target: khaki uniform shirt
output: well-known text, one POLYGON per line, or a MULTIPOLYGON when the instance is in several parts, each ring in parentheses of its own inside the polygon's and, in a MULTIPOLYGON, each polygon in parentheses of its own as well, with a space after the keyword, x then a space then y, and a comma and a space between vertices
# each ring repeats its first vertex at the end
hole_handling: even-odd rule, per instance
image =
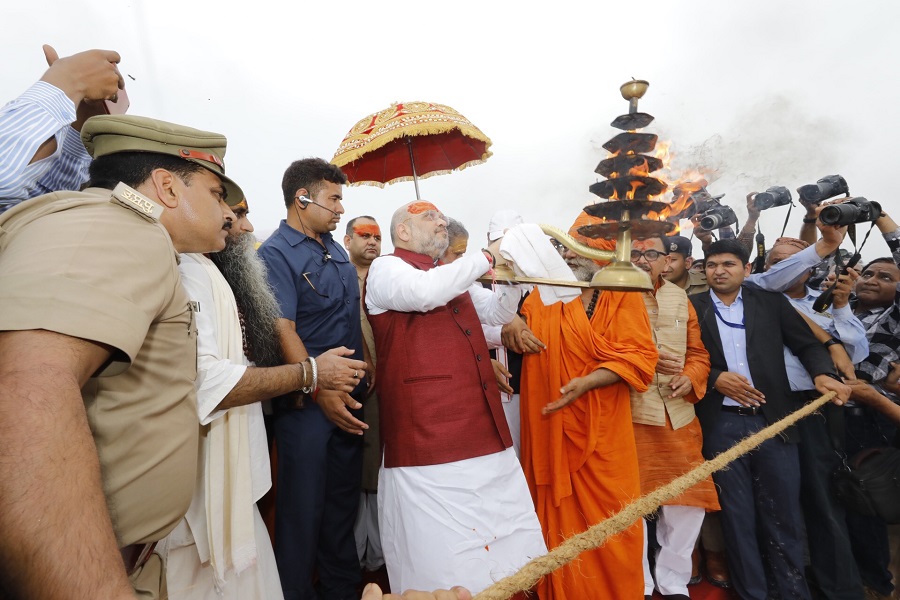
POLYGON ((177 269, 177 255, 166 229, 157 221, 164 208, 121 183, 114 191, 94 188, 79 192, 57 192, 25 202, 0 217, 0 330, 42 329, 106 344, 115 349, 108 365, 82 389, 86 412, 98 450, 104 487, 120 547, 162 539, 184 515, 190 503, 196 475, 198 436, 194 382, 196 378, 196 332, 191 308, 177 269))
POLYGON ((686 294, 689 296, 699 293, 706 292, 709 290, 706 275, 702 273, 698 273, 693 271, 689 271, 689 276, 685 286, 678 286, 685 290, 686 294))

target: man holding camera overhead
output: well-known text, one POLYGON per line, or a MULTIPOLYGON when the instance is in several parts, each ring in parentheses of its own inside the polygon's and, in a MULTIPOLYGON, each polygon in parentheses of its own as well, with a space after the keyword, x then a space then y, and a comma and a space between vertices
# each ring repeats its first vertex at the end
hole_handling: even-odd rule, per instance
MULTIPOLYGON (((865 326, 870 350, 869 357, 856 365, 858 378, 869 382, 897 403, 900 392, 897 385, 897 371, 900 366, 900 262, 900 229, 891 217, 882 211, 875 221, 893 255, 875 259, 864 266, 855 285, 855 295, 850 299, 855 313, 865 326)), ((886 525, 881 519, 848 512, 848 522, 854 553, 863 583, 875 593, 887 598, 894 590, 889 569, 890 555, 886 525)), ((894 437, 897 428, 872 407, 859 405, 848 408, 846 416, 846 452, 848 456, 863 449, 888 445, 894 437)), ((862 401, 863 397, 854 394, 853 399, 862 401)))
MULTIPOLYGON (((711 458, 792 411, 788 396, 789 385, 781 349, 788 345, 814 377, 815 388, 822 393, 832 390, 838 393, 837 404, 846 400, 850 392, 835 372, 828 353, 784 297, 756 290, 742 285, 750 270, 749 255, 737 240, 719 240, 706 251, 706 271, 711 293, 694 295, 691 299, 700 319, 703 342, 710 354, 711 366, 708 394, 695 406, 703 430, 704 456, 711 458)), ((799 466, 795 435, 789 431, 786 439, 778 437, 765 441, 757 450, 736 460, 727 470, 713 474, 720 491, 723 527, 728 547, 728 562, 735 589, 743 599, 765 600, 772 589, 782 598, 811 598, 803 574, 804 565, 799 492, 799 466), (764 568, 764 555, 770 568, 764 568)))

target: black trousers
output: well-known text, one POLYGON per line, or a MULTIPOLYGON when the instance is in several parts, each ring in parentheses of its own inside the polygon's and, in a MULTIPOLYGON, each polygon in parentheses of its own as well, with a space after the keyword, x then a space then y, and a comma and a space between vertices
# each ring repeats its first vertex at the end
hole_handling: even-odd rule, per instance
MULTIPOLYGON (((890 563, 890 552, 887 526, 882 519, 858 514, 852 511, 847 511, 847 522, 856 563, 863 583, 883 595, 890 595, 894 589, 891 574, 888 568, 890 563)), ((846 430, 846 452, 849 457, 863 449, 891 445, 897 428, 885 417, 873 409, 866 407, 846 408, 845 418, 846 430)))
MULTIPOLYGON (((799 450, 801 477, 801 501, 806 527, 810 565, 820 592, 829 600, 863 600, 862 582, 855 562, 848 529, 846 510, 831 490, 830 484, 832 472, 840 465, 841 457, 837 452, 843 448, 844 422, 844 408, 828 403, 813 414, 799 421, 796 427, 800 439, 799 450), (833 448, 837 441, 838 449, 833 448)), ((796 392, 797 409, 808 401, 819 397, 819 392, 796 392)))
MULTIPOLYGON (((805 580, 802 517, 800 502, 800 471, 797 445, 787 443, 779 437, 765 441, 758 449, 737 459, 726 468, 713 474, 722 507, 721 518, 726 546, 726 555, 733 585, 742 600, 766 600, 771 597, 794 600, 810 600, 811 596, 805 580)), ((746 416, 723 411, 704 444, 710 459, 746 437, 764 428, 768 423, 763 415, 746 416)))
POLYGON ((358 600, 357 590, 361 577, 353 530, 359 504, 362 468, 362 437, 343 432, 328 420, 316 404, 308 402, 304 409, 279 411, 275 419, 276 440, 278 455, 275 536, 274 549, 285 600, 358 600), (313 573, 318 572, 318 593, 313 584, 313 573))

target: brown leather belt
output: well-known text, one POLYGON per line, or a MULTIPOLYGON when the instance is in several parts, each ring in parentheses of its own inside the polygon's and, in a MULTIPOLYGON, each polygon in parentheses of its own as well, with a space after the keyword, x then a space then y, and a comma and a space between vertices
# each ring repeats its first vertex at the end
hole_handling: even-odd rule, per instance
POLYGON ((157 542, 142 544, 133 544, 119 549, 128 575, 130 576, 143 566, 151 556, 156 546, 157 542))

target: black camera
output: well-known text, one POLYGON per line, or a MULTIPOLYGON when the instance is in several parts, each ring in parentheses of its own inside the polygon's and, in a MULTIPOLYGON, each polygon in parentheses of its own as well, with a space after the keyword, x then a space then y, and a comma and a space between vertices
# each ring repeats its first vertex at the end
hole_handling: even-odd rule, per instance
MULTIPOLYGON (((679 216, 680 218, 689 219, 697 214, 702 214, 715 207, 720 206, 719 200, 724 195, 713 196, 708 192, 705 186, 693 191, 685 190, 684 187, 697 184, 687 184, 676 186, 673 191, 675 198, 679 198, 685 195, 689 197, 690 202, 683 210, 679 216)), ((701 182, 705 185, 705 181, 701 182)))
POLYGON ((792 199, 790 191, 786 188, 782 186, 774 186, 769 188, 764 192, 759 193, 754 196, 753 201, 758 210, 765 210, 773 207, 786 205, 791 203, 792 199))
POLYGON ((823 201, 841 194, 849 194, 849 189, 848 184, 842 176, 838 175, 831 175, 819 179, 816 184, 811 184, 800 186, 797 190, 800 200, 807 204, 819 204, 823 201))
POLYGON ((842 203, 826 206, 819 212, 819 219, 823 224, 841 227, 857 223, 874 222, 880 217, 882 210, 880 204, 870 201, 863 197, 858 197, 847 200, 842 203))
POLYGON ((717 204, 703 213, 699 223, 700 228, 707 231, 723 228, 737 223, 737 218, 735 213, 731 207, 715 203, 717 204))

